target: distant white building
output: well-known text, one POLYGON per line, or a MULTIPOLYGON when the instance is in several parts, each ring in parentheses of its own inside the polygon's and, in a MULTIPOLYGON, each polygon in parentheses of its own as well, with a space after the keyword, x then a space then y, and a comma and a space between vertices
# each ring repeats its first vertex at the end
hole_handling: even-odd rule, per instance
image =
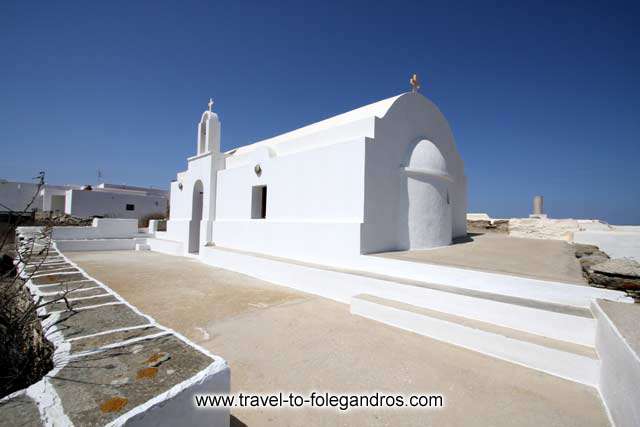
POLYGON ((444 116, 434 104, 419 93, 411 92, 377 102, 290 132, 224 153, 220 153, 220 120, 211 108, 203 113, 197 128, 197 152, 188 161, 187 170, 179 173, 171 186, 171 214, 166 233, 157 233, 166 245, 173 242, 176 253, 198 252, 205 244, 301 259, 317 259, 394 250, 426 248, 449 245, 454 237, 466 235, 467 184, 462 160, 456 148, 451 130, 444 116))
POLYGON ((169 192, 165 190, 112 184, 101 184, 91 190, 71 189, 66 192, 65 212, 75 217, 88 217, 99 216, 113 218, 140 218, 152 214, 158 214, 165 215, 167 210, 169 192))
POLYGON ((51 211, 60 213, 65 211, 65 195, 66 191, 72 188, 81 188, 72 186, 44 185, 38 192, 38 185, 34 183, 15 182, 4 180, 0 180, 0 211, 24 211, 31 202, 28 211, 51 211))
POLYGON ((117 218, 141 218, 150 214, 166 214, 168 203, 169 192, 165 190, 132 186, 109 184, 100 184, 90 190, 85 187, 67 185, 63 186, 46 184, 38 191, 37 185, 33 183, 15 182, 0 180, 0 211, 23 211, 33 198, 33 202, 28 210, 58 213, 65 213, 77 217, 91 218, 95 216, 117 218))

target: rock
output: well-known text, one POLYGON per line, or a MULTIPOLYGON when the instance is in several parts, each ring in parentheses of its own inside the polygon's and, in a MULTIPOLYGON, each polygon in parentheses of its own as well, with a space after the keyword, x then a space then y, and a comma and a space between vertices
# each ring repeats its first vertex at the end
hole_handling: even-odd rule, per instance
POLYGON ((488 220, 467 220, 467 228, 468 232, 485 232, 488 226, 492 223, 488 220))
POLYGON ((66 214, 57 214, 43 213, 36 216, 36 224, 41 226, 45 225, 52 226, 91 226, 93 218, 79 218, 66 214))
POLYGON ((575 255, 577 258, 581 258, 585 256, 593 255, 594 253, 601 252, 598 246, 592 245, 575 243, 574 245, 575 255))
POLYGON ((473 220, 467 219, 467 228, 468 232, 477 233, 493 232, 502 233, 508 233, 509 220, 473 220))
POLYGON ((612 275, 625 276, 632 278, 640 279, 640 263, 632 259, 624 258, 617 259, 614 259, 596 266, 591 269, 595 272, 612 275))
POLYGON ((147 367, 158 367, 164 362, 170 359, 171 357, 169 353, 163 352, 159 352, 149 357, 146 361, 147 367))
MULTIPOLYGON (((595 286, 606 287, 606 286, 599 283, 592 282, 589 278, 591 273, 591 269, 595 266, 609 261, 609 256, 598 248, 598 246, 585 244, 574 243, 573 245, 576 257, 580 263, 584 274, 591 284, 595 286)), ((603 280, 597 279, 601 282, 603 280)))
POLYGON ((604 287, 609 289, 631 291, 640 291, 640 279, 632 279, 624 277, 606 275, 599 273, 593 272, 589 274, 589 283, 600 287, 604 287))
POLYGON ((640 263, 630 259, 623 258, 610 260, 592 266, 588 271, 588 278, 589 282, 595 285, 608 288, 629 291, 640 291, 640 263))
POLYGON ((609 257, 603 253, 596 253, 596 254, 584 256, 578 259, 582 268, 586 273, 592 267, 599 264, 609 261, 609 257))
POLYGON ((494 220, 492 224, 492 225, 496 232, 504 233, 508 233, 508 230, 509 220, 494 220))
POLYGON ((8 398, 3 401, 1 409, 2 416, 0 421, 0 425, 5 426, 26 426, 30 425, 37 426, 42 425, 37 403, 25 394, 19 394, 12 398, 8 398))

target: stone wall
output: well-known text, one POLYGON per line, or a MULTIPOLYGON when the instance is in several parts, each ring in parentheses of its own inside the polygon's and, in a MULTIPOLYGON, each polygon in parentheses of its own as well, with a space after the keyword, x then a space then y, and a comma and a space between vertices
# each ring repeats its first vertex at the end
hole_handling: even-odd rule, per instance
POLYGON ((467 232, 470 233, 505 233, 505 234, 509 232, 509 220, 497 219, 471 219, 467 218, 467 232))
POLYGON ((573 242, 575 233, 587 231, 592 232, 606 232, 615 231, 616 228, 608 224, 598 220, 556 219, 551 219, 544 216, 525 218, 500 219, 492 218, 483 213, 467 214, 467 231, 471 233, 502 232, 514 237, 527 238, 561 240, 573 242))
POLYGON ((516 237, 542 239, 549 239, 571 241, 573 240, 573 233, 579 230, 578 221, 573 219, 559 219, 537 218, 513 218, 509 220, 509 235, 516 237))

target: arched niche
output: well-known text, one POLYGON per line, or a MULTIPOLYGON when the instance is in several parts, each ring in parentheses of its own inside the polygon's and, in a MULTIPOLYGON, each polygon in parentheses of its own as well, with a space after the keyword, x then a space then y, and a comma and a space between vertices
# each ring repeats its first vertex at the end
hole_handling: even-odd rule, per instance
POLYGON ((197 153, 198 155, 202 154, 206 152, 207 130, 207 124, 204 116, 203 118, 199 124, 199 131, 198 142, 197 153))
POLYGON ((452 204, 453 178, 449 173, 447 161, 437 146, 432 142, 426 139, 421 139, 412 146, 404 170, 406 179, 408 203, 407 220, 407 225, 409 249, 421 249, 449 245, 452 240, 452 227, 453 217, 452 204))

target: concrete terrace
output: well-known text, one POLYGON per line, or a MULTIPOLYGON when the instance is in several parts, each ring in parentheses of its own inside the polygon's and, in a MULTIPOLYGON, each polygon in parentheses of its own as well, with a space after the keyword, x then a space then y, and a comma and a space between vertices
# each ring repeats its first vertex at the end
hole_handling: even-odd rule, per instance
MULTIPOLYGON (((261 392, 290 391, 306 393, 312 390, 342 392, 443 393, 447 408, 434 411, 352 411, 348 413, 313 410, 232 410, 232 425, 441 425, 468 425, 471 419, 476 425, 511 426, 601 426, 609 423, 604 407, 595 389, 392 327, 351 314, 348 305, 275 285, 240 274, 208 266, 194 259, 170 256, 151 252, 106 252, 64 253, 74 262, 150 316, 226 359, 232 370, 231 391, 261 392)), ((490 237, 473 241, 496 243, 490 237)))
POLYGON ((555 240, 532 239, 511 237, 507 235, 490 233, 486 234, 471 234, 467 237, 454 241, 454 245, 424 250, 400 251, 383 253, 374 255, 382 257, 414 262, 444 265, 468 269, 507 274, 531 278, 577 284, 587 285, 582 273, 581 267, 574 254, 574 249, 566 242, 555 240))

